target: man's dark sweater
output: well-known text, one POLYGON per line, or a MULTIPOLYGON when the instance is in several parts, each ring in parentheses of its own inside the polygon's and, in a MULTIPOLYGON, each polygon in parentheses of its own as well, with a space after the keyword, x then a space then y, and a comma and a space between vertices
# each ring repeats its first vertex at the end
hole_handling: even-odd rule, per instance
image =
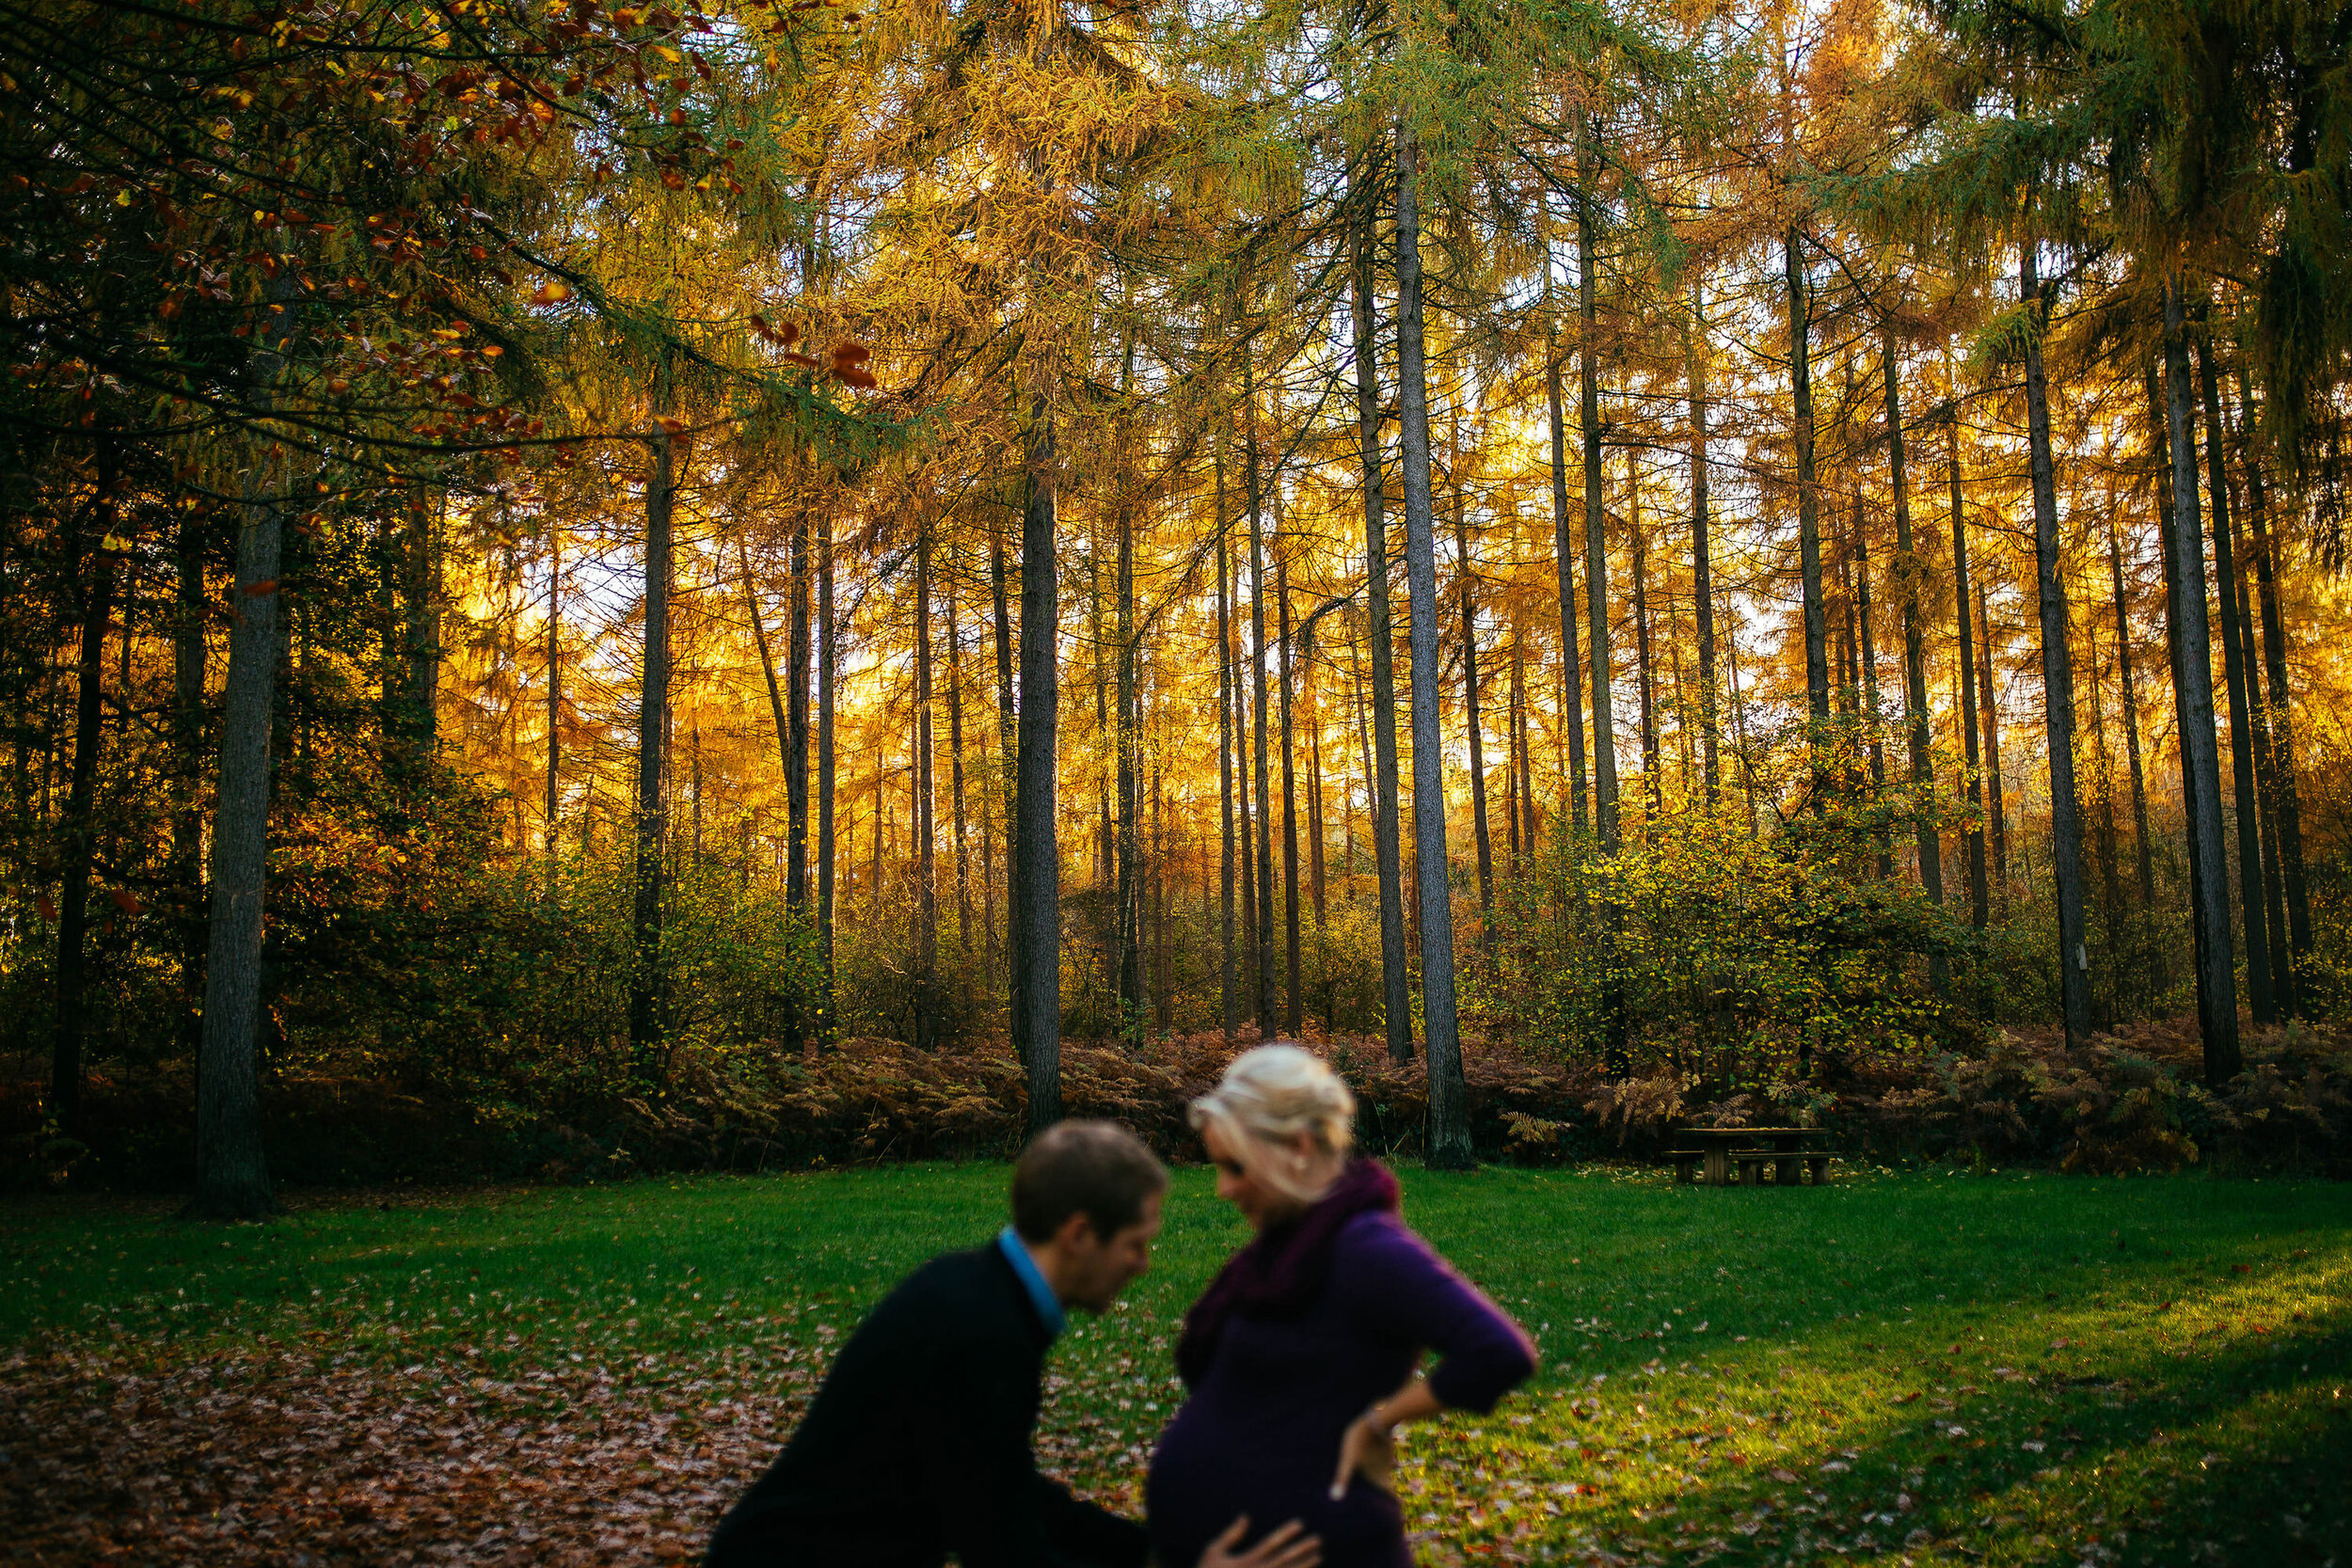
POLYGON ((917 1271, 879 1305, 843 1346, 808 1412, 777 1462, 720 1524, 708 1550, 706 1568, 937 1568, 951 1553, 967 1568, 1140 1568, 1149 1541, 1142 1527, 1078 1499, 1037 1472, 1031 1449, 1044 1355, 1053 1338, 1004 1252, 991 1246, 940 1257, 917 1271))

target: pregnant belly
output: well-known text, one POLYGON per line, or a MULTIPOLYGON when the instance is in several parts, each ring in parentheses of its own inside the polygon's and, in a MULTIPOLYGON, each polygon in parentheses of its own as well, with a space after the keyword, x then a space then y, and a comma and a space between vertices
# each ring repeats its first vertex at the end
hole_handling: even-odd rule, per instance
POLYGON ((1147 1510, 1156 1561, 1166 1568, 1193 1568, 1204 1548, 1240 1514, 1250 1520, 1245 1544, 1293 1518, 1321 1539, 1323 1568, 1409 1568, 1411 1559, 1397 1501, 1389 1493, 1357 1477, 1336 1503, 1327 1493, 1337 1458, 1337 1434, 1308 1433, 1277 1421, 1208 1421, 1187 1409, 1169 1427, 1152 1459, 1147 1481, 1147 1510))

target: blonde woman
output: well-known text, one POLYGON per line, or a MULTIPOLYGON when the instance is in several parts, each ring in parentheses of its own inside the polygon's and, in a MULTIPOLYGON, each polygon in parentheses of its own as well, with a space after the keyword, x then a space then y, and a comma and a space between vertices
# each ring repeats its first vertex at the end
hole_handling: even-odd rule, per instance
POLYGON ((1534 1370, 1534 1347, 1518 1326, 1401 1222, 1396 1181, 1379 1163, 1352 1156, 1353 1096, 1321 1059, 1295 1044, 1277 1042, 1244 1053, 1190 1112, 1217 1173, 1216 1187, 1258 1233, 1224 1268, 1187 1314, 1176 1357, 1190 1394, 1163 1434, 1149 1471, 1147 1513, 1158 1562, 1190 1562, 1238 1513, 1264 1525, 1295 1519, 1320 1540, 1327 1568, 1406 1568, 1412 1560, 1400 1507, 1388 1487, 1395 1428, 1454 1406, 1485 1412, 1534 1370), (1441 1357, 1425 1378, 1416 1371, 1426 1350, 1441 1357))

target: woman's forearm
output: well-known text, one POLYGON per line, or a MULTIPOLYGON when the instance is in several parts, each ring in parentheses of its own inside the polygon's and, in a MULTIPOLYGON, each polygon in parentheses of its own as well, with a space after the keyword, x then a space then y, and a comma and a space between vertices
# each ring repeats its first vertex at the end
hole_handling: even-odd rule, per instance
POLYGON ((1394 1392, 1375 1403, 1367 1414, 1376 1426, 1386 1430, 1434 1417, 1447 1408, 1432 1390, 1426 1379, 1417 1374, 1410 1378, 1394 1392))

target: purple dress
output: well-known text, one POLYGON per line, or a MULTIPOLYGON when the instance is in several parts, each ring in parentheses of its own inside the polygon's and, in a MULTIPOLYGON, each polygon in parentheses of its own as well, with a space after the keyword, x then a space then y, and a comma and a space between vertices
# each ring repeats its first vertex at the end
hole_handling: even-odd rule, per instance
POLYGON ((1342 1436, 1351 1421, 1403 1384, 1428 1349, 1442 1356, 1427 1381, 1444 1405, 1485 1413, 1534 1369, 1534 1347, 1517 1324, 1387 1209, 1353 1213, 1338 1229, 1327 1282, 1303 1313, 1279 1319, 1239 1311, 1224 1326, 1204 1371, 1163 1434, 1148 1472, 1147 1508, 1155 1560, 1168 1568, 1188 1568, 1239 1513, 1250 1516, 1248 1543, 1293 1517, 1321 1537, 1323 1568, 1407 1568, 1412 1560, 1399 1501, 1358 1474, 1338 1503, 1328 1497, 1342 1436))

